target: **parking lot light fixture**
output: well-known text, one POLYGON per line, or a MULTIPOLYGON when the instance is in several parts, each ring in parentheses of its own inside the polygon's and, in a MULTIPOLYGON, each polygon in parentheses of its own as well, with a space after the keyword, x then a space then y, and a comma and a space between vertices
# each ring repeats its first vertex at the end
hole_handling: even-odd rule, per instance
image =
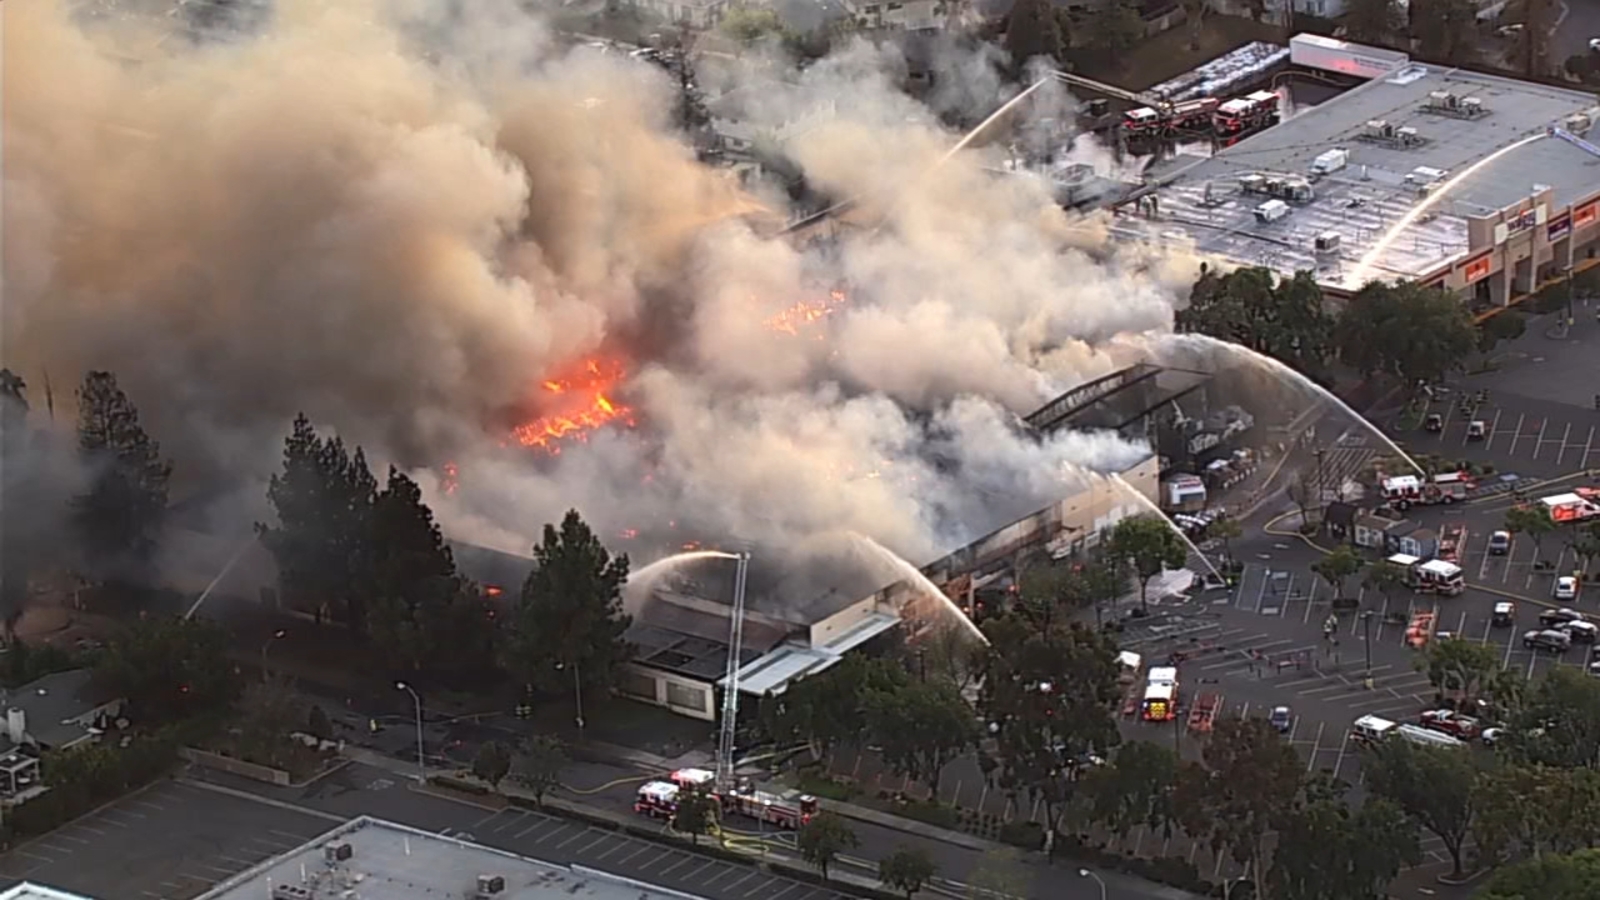
POLYGON ((423 731, 423 714, 420 696, 406 681, 396 681, 395 685, 397 689, 402 690, 410 694, 414 702, 417 745, 418 778, 419 784, 426 784, 426 770, 423 731))
POLYGON ((1101 900, 1106 900, 1107 896, 1107 886, 1098 874, 1087 868, 1080 868, 1078 871, 1079 876, 1083 878, 1091 878, 1098 884, 1100 892, 1101 900))

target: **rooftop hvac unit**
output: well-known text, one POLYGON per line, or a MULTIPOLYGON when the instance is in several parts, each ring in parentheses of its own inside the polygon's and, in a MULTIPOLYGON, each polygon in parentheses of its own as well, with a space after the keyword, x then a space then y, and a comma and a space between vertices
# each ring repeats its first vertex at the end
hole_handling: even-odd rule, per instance
POLYGON ((1460 99, 1460 107, 1461 111, 1469 115, 1474 116, 1482 114, 1485 110, 1481 98, 1470 96, 1460 99))
POLYGON ((1404 146, 1414 146, 1421 143, 1422 140, 1419 133, 1414 127, 1407 126, 1395 130, 1395 138, 1400 145, 1404 146))
POLYGON ((1586 135, 1593 124, 1588 114, 1582 113, 1578 113, 1568 116, 1564 121, 1564 128, 1569 132, 1580 135, 1586 135))
POLYGON ((271 900, 313 900, 313 891, 301 885, 289 883, 274 884, 271 893, 271 900))
POLYGON ((1428 107, 1436 109, 1455 109, 1458 104, 1458 98, 1448 90, 1437 90, 1429 93, 1427 103, 1428 107))
POLYGON ((1319 254, 1330 254, 1338 252, 1341 245, 1341 236, 1338 232, 1328 231, 1318 234, 1314 239, 1314 250, 1319 254))
POLYGON ((324 846, 325 860, 329 862, 342 862, 351 859, 353 855, 353 847, 347 842, 337 843, 324 846))
POLYGON ((477 892, 480 897, 488 897, 497 895, 505 891, 505 880, 503 876, 497 875, 478 875, 477 880, 477 892))
POLYGON ((1366 134, 1373 137, 1386 138, 1390 137, 1393 133, 1393 126, 1386 121, 1381 119, 1369 120, 1366 124, 1366 134))

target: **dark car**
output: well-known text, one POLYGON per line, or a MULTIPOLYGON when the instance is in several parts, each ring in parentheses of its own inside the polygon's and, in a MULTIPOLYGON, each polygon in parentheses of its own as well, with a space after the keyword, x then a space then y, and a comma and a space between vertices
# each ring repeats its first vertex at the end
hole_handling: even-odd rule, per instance
POLYGON ((1542 649, 1561 654, 1571 648, 1572 638, 1564 631, 1547 629, 1538 631, 1528 631, 1523 638, 1523 644, 1526 648, 1536 650, 1542 649))
POLYGON ((1569 608, 1561 608, 1557 609, 1546 609, 1540 612, 1539 619, 1541 626, 1548 628, 1557 628, 1569 622, 1582 621, 1585 617, 1579 612, 1569 608))

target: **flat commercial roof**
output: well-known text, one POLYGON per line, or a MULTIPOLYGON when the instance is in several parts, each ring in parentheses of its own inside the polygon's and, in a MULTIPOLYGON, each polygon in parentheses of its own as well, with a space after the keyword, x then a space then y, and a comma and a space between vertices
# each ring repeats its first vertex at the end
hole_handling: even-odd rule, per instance
MULTIPOLYGON (((1421 166, 1456 174, 1505 147, 1597 106, 1589 93, 1417 63, 1360 86, 1194 164, 1170 169, 1172 182, 1159 190, 1160 212, 1145 238, 1188 238, 1203 252, 1243 265, 1265 266, 1284 273, 1313 269, 1322 284, 1352 289, 1357 261, 1421 199, 1404 177, 1421 166), (1273 222, 1258 223, 1253 210, 1268 197, 1241 192, 1238 178, 1251 173, 1306 176, 1315 157, 1336 147, 1349 150, 1347 167, 1314 183, 1315 199, 1273 222), (1430 93, 1439 90, 1480 99, 1487 114, 1473 120, 1425 110, 1430 93), (1371 119, 1415 129, 1422 142, 1408 149, 1363 138, 1371 119), (1340 236, 1339 252, 1317 254, 1313 240, 1329 231, 1340 236)), ((1535 183, 1553 188, 1553 203, 1558 209, 1600 191, 1600 158, 1562 139, 1541 139, 1506 154, 1461 183, 1390 245, 1371 275, 1417 278, 1468 252, 1466 216, 1491 214, 1533 194, 1535 183)))
POLYGON ((95 899, 29 882, 22 882, 0 893, 0 900, 93 900, 95 899))
POLYGON ((269 896, 274 885, 292 884, 305 888, 304 900, 339 900, 357 895, 364 900, 434 900, 441 897, 476 897, 479 876, 503 877, 505 889, 494 896, 500 900, 700 900, 694 896, 577 866, 560 866, 368 817, 359 817, 310 842, 225 881, 201 896, 200 900, 260 900, 269 896), (352 854, 344 861, 328 860, 325 848, 348 843, 352 854))

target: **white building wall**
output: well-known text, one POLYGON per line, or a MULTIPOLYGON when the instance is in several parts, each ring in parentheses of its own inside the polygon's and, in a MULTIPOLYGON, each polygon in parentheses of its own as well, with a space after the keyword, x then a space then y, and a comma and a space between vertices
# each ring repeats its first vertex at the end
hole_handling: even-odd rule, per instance
POLYGON ((665 707, 678 714, 713 722, 716 717, 716 699, 713 685, 635 664, 625 666, 620 692, 629 698, 665 707))
POLYGON ((865 598, 810 626, 810 647, 823 647, 860 624, 878 609, 877 594, 865 598))

